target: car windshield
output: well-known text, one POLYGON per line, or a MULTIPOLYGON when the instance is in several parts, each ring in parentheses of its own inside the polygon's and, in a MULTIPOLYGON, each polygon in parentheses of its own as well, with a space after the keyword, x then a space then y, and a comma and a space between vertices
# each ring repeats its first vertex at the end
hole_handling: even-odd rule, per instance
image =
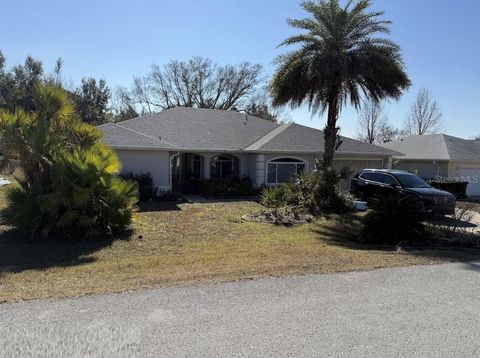
POLYGON ((408 188, 430 188, 431 186, 418 176, 411 174, 397 174, 396 177, 403 187, 408 188))

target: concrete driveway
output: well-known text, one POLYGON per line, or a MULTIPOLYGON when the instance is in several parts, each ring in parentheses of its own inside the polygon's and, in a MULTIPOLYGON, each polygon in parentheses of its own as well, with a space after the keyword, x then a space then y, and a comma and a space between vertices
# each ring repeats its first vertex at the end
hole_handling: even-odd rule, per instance
POLYGON ((480 357, 480 264, 449 264, 436 266, 384 269, 368 272, 268 279, 187 287, 165 288, 118 294, 93 296, 71 299, 37 301, 0 305, 0 356, 13 357, 29 356, 70 357, 98 356, 111 357, 133 356, 172 357, 459 357, 480 357))

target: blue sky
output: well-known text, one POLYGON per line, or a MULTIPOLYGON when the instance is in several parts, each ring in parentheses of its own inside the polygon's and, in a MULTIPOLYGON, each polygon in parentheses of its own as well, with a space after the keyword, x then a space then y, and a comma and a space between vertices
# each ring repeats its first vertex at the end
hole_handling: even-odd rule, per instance
MULTIPOLYGON (((286 17, 299 18, 305 15, 296 0, 138 0, 134 1, 88 0, 79 1, 41 0, 3 0, 0 27, 0 48, 7 57, 8 65, 22 62, 28 53, 43 61, 47 69, 52 69, 57 57, 64 58, 64 77, 67 82, 78 83, 83 76, 105 78, 110 86, 130 84, 133 76, 146 74, 153 63, 163 64, 173 59, 184 60, 196 55, 210 58, 220 63, 237 63, 243 61, 263 64, 267 76, 273 72, 272 60, 283 50, 275 48, 280 41, 295 32, 286 23, 286 17)), ((401 125, 419 88, 425 85, 432 90, 443 111, 447 133, 468 138, 480 133, 480 20, 480 0, 375 0, 372 7, 386 11, 386 18, 394 21, 391 38, 400 44, 413 85, 399 101, 387 104, 386 111, 391 121, 397 126, 401 125)), ((343 135, 353 136, 356 130, 357 113, 348 106, 342 113, 340 120, 343 135)), ((324 125, 324 118, 312 117, 305 108, 289 113, 295 122, 320 128, 324 125)))

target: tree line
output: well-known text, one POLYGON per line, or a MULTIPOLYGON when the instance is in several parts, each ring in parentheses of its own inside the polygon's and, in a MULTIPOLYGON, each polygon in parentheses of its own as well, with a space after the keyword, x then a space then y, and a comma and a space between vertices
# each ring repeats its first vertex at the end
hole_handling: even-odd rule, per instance
POLYGON ((74 108, 84 122, 95 124, 106 122, 109 118, 109 102, 111 93, 104 79, 98 80, 91 77, 84 77, 79 86, 72 88, 67 88, 62 80, 62 74, 63 62, 61 58, 58 59, 52 72, 47 73, 41 61, 30 56, 25 59, 24 63, 15 65, 10 68, 6 68, 6 58, 0 50, 0 108, 9 111, 13 111, 17 108, 21 108, 28 112, 36 111, 35 90, 35 85, 47 85, 59 88, 63 88, 68 94, 69 98, 74 105, 74 108))
MULTIPOLYGON (((268 89, 264 84, 265 78, 262 65, 243 62, 237 65, 220 65, 207 58, 195 57, 187 61, 171 61, 163 66, 153 65, 150 71, 142 76, 134 77, 130 86, 118 86, 112 91, 104 80, 85 76, 77 87, 69 88, 62 79, 63 61, 59 58, 51 72, 46 73, 42 62, 28 55, 23 64, 19 64, 7 69, 5 57, 0 50, 0 108, 11 110, 17 107, 30 111, 35 111, 34 96, 34 87, 36 83, 60 87, 66 90, 78 114, 83 121, 95 125, 107 122, 118 122, 142 115, 149 114, 177 106, 240 111, 276 122, 280 113, 272 107, 268 89)), ((357 139, 373 144, 379 144, 410 135, 438 134, 444 127, 441 109, 428 88, 421 88, 401 129, 390 124, 382 101, 366 100, 359 108, 357 135, 357 139)))
POLYGON ((27 111, 35 111, 34 93, 36 84, 55 86, 65 90, 82 120, 95 125, 107 122, 116 122, 178 106, 240 111, 274 121, 278 118, 278 111, 272 109, 268 97, 262 65, 245 62, 234 65, 220 65, 207 58, 195 57, 187 61, 172 61, 163 66, 153 65, 150 72, 143 76, 135 77, 130 87, 120 86, 111 91, 104 79, 96 79, 92 77, 83 77, 79 86, 71 88, 65 84, 62 78, 63 61, 59 57, 53 70, 47 74, 41 61, 28 55, 24 62, 7 69, 5 56, 0 51, 0 108, 10 110, 21 108, 27 111))

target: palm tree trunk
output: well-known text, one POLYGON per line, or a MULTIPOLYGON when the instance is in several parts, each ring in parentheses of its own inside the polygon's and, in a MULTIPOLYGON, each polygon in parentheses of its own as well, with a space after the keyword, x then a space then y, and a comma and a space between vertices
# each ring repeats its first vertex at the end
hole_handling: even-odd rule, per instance
POLYGON ((333 165, 333 161, 337 138, 338 133, 339 129, 336 125, 338 113, 338 101, 336 97, 329 101, 328 112, 327 124, 324 129, 324 138, 325 142, 324 147, 323 162, 324 168, 331 168, 333 165))

